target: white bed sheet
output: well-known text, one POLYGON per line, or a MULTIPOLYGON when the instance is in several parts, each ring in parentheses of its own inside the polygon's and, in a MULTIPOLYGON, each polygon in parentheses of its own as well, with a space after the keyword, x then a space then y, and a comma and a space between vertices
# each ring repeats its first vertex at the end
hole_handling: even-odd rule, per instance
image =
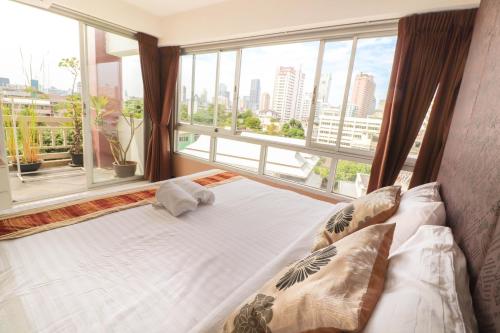
POLYGON ((187 332, 212 331, 230 311, 285 265, 301 257, 309 251, 317 227, 327 215, 341 206, 312 199, 289 191, 282 190, 244 179, 215 187, 216 203, 212 206, 201 206, 195 211, 175 219, 165 211, 148 205, 123 211, 71 226, 57 229, 14 240, 0 242, 0 332, 187 332))

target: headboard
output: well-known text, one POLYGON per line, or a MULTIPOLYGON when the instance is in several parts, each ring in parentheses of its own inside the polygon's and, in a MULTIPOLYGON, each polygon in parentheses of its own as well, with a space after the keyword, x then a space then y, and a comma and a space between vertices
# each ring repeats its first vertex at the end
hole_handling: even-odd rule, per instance
POLYGON ((500 0, 482 0, 478 13, 468 59, 438 177, 447 212, 447 221, 467 258, 476 315, 481 332, 500 332, 500 326, 500 100, 500 15, 500 0))

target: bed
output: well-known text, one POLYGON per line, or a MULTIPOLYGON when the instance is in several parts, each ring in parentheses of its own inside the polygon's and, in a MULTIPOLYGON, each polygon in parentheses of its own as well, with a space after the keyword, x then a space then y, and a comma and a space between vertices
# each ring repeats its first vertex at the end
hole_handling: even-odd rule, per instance
MULTIPOLYGON (((12 240, 0 241, 0 332, 211 332, 217 330, 228 314, 261 285, 285 266, 309 253, 311 248, 311 241, 325 217, 344 207, 345 203, 335 205, 245 179, 241 179, 212 188, 217 202, 212 206, 200 206, 197 210, 176 218, 161 209, 145 205, 102 216, 77 224, 12 240)), ((207 173, 201 173, 187 178, 200 177, 207 173)))

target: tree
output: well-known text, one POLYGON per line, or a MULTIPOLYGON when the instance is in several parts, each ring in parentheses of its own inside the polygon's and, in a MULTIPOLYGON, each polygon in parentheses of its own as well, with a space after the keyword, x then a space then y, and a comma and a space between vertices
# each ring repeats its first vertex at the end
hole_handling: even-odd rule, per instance
POLYGON ((261 130, 261 123, 259 119, 256 117, 253 116, 245 118, 244 124, 247 129, 260 130, 261 130))
POLYGON ((293 119, 291 119, 291 120, 283 125, 281 131, 283 136, 287 137, 304 139, 305 138, 304 131, 303 127, 300 121, 293 119))
POLYGON ((266 134, 271 135, 279 135, 279 126, 273 122, 270 123, 270 124, 266 126, 266 134))
POLYGON ((365 174, 370 174, 371 166, 363 163, 354 162, 354 161, 339 160, 337 164, 337 169, 335 179, 336 186, 338 185, 338 181, 347 181, 354 182, 358 173, 365 174))
POLYGON ((76 81, 80 73, 80 62, 74 57, 69 58, 65 58, 61 59, 58 65, 61 68, 67 69, 70 73, 72 77, 72 84, 71 95, 67 96, 65 104, 66 110, 71 112, 71 117, 73 118, 74 132, 73 136, 72 145, 70 149, 70 154, 76 155, 83 154, 83 146, 82 123, 82 107, 81 98, 80 94, 75 94, 75 87, 76 81))

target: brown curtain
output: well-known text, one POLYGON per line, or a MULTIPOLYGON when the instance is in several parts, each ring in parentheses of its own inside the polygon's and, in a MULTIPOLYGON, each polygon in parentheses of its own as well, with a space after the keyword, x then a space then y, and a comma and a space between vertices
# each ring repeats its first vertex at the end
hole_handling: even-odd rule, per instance
POLYGON ((410 184, 410 188, 436 180, 440 166, 457 98, 463 75, 471 41, 476 12, 475 9, 464 12, 460 19, 456 28, 451 32, 450 41, 444 68, 439 83, 430 115, 429 120, 414 169, 410 184))
POLYGON ((170 47, 158 48, 158 38, 142 33, 138 33, 139 49, 144 89, 144 105, 145 113, 149 115, 152 126, 146 155, 145 174, 145 178, 152 181, 157 181, 170 178, 172 175, 172 152, 170 142, 169 129, 169 125, 174 105, 174 95, 178 69, 180 49, 179 47, 170 47))
POLYGON ((442 104, 438 98, 451 100, 449 89, 444 89, 436 94, 437 87, 442 85, 451 85, 451 79, 449 84, 444 81, 447 71, 449 77, 456 76, 457 66, 454 62, 461 62, 460 54, 449 54, 454 50, 460 50, 459 44, 463 41, 459 37, 465 29, 470 29, 476 9, 468 10, 452 11, 413 15, 400 19, 398 26, 398 38, 388 94, 379 139, 375 153, 368 188, 368 192, 394 183, 406 159, 426 115, 435 94, 435 105, 442 104))

